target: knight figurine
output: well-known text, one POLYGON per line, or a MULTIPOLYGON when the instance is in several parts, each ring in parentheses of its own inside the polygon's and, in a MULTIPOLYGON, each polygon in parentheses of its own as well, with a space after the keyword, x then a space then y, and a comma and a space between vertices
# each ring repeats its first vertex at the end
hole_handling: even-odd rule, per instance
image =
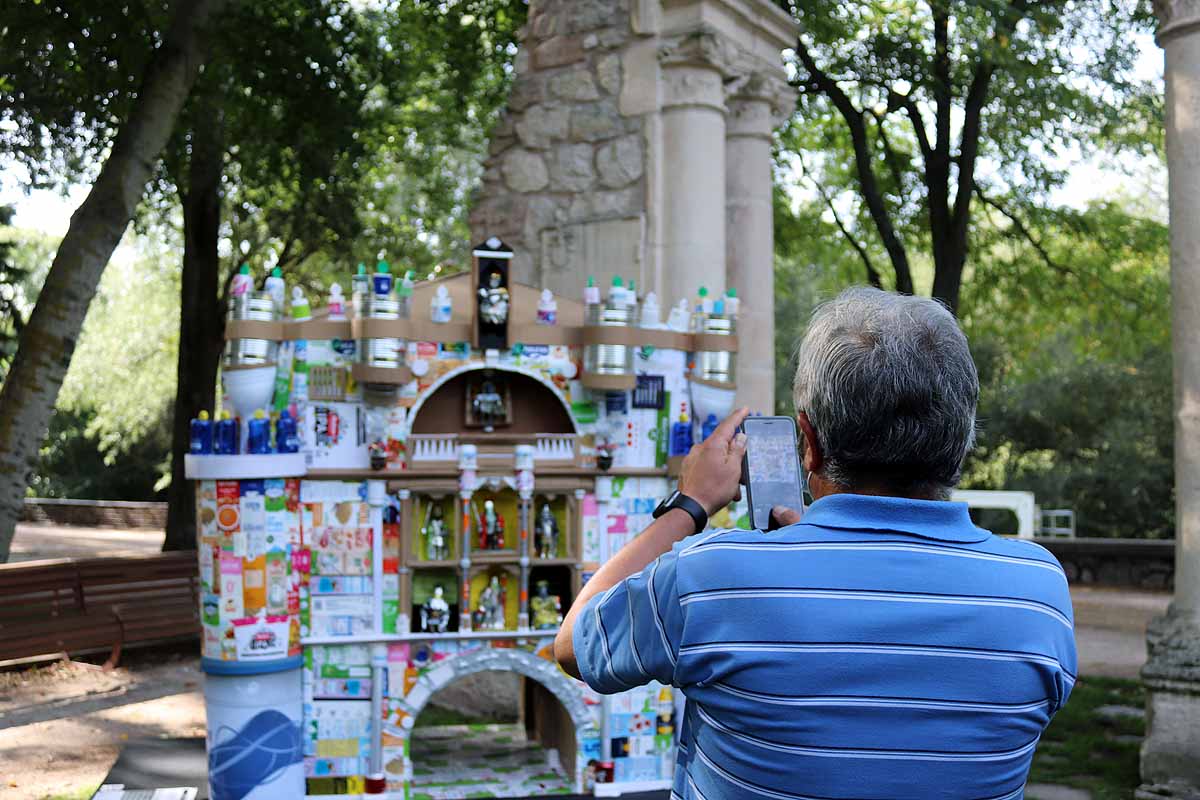
POLYGON ((442 585, 436 585, 432 596, 423 603, 420 609, 420 619, 421 631, 427 633, 445 633, 448 627, 450 612, 450 608, 443 595, 444 591, 442 585))
POLYGON ((482 320, 487 323, 495 325, 504 325, 507 321, 509 310, 509 290, 501 285, 501 275, 497 272, 491 272, 488 277, 488 285, 478 288, 479 308, 479 313, 482 320))
POLYGON ((504 529, 505 527, 503 518, 497 513, 493 500, 485 500, 483 512, 479 519, 479 548, 486 550, 499 550, 505 547, 504 529))
POLYGON ((537 558, 555 558, 558 552, 559 532, 558 523, 549 505, 544 503, 541 507, 536 523, 535 536, 535 545, 537 558))
POLYGON ((494 382, 490 380, 484 380, 480 385, 472 400, 472 409, 476 421, 490 430, 496 423, 503 422, 507 416, 503 395, 498 391, 494 382))
POLYGON ((553 629, 559 627, 562 622, 561 602, 558 596, 549 594, 549 585, 547 581, 541 580, 536 583, 536 594, 530 601, 530 607, 532 614, 532 624, 534 629, 541 630, 553 629))
POLYGON ((435 501, 427 518, 425 524, 421 529, 421 533, 425 542, 427 559, 433 561, 447 560, 450 556, 446 537, 444 513, 440 504, 435 501))
POLYGON ((501 630, 505 629, 504 610, 504 594, 497 576, 493 575, 489 583, 480 593, 476 610, 473 615, 473 622, 477 630, 501 630))

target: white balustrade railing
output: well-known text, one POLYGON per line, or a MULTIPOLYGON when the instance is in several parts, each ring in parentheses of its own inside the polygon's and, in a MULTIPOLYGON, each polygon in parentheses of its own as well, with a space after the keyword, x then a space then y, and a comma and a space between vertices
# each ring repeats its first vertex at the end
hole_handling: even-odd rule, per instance
POLYGON ((534 451, 535 461, 574 461, 576 456, 576 449, 577 437, 572 434, 547 434, 537 436, 534 445, 534 451))
POLYGON ((456 461, 458 457, 457 434, 426 434, 411 436, 412 452, 411 461, 416 462, 437 462, 456 461))

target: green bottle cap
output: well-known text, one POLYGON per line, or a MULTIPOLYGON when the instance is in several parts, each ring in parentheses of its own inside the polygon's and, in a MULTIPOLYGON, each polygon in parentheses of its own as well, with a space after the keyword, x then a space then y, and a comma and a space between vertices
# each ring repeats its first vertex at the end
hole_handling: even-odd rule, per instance
POLYGON ((273 268, 271 272, 271 277, 282 277, 282 273, 281 269, 277 266, 277 267, 273 268))
POLYGON ((635 292, 635 282, 632 278, 629 282, 629 286, 628 287, 631 292, 635 292))
POLYGON ((612 286, 615 288, 619 288, 623 287, 623 279, 619 276, 615 276, 612 280, 612 286))
POLYGON ((389 264, 385 261, 380 260, 377 265, 377 273, 387 273, 391 270, 389 264))
POLYGON ((359 262, 357 266, 357 275, 366 275, 367 269, 365 263, 359 262))
POLYGON ((589 275, 587 279, 587 286, 590 287, 594 286, 595 281, 594 280, 594 276, 590 275, 589 275))
POLYGON ((731 287, 727 291, 726 296, 730 298, 736 298, 737 294, 736 289, 731 287))
POLYGON ((707 287, 701 286, 698 291, 698 296, 705 299, 708 295, 708 291, 707 287))
POLYGON ((240 274, 246 275, 250 274, 250 268, 248 263, 243 263, 238 270, 240 274))

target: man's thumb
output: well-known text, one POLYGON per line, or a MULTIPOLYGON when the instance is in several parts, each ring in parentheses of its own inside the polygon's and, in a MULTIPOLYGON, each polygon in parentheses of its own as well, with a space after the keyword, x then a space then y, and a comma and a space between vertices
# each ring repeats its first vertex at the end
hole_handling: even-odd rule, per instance
POLYGON ((771 511, 771 516, 779 528, 800 522, 802 517, 798 511, 782 506, 774 506, 771 511))

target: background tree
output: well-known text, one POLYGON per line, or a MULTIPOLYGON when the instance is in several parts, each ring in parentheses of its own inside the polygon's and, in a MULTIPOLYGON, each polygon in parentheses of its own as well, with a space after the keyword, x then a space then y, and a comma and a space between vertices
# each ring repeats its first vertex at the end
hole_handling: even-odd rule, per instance
POLYGON ((104 268, 132 218, 156 162, 202 64, 206 43, 204 32, 210 16, 219 13, 226 0, 199 0, 181 5, 149 63, 135 101, 87 198, 73 216, 71 224, 58 250, 37 303, 18 340, 18 350, 0 393, 0 561, 7 560, 10 544, 45 432, 90 302, 104 268))
POLYGON ((1065 180, 1070 152, 1093 153, 1099 144, 1145 149, 1154 147, 1144 134, 1159 119, 1159 87, 1135 80, 1133 68, 1138 52, 1133 33, 1153 31, 1153 18, 1146 3, 1135 0, 929 0, 899 3, 779 0, 797 19, 801 30, 790 63, 800 95, 798 110, 782 142, 836 221, 836 227, 859 258, 865 281, 911 294, 918 290, 917 262, 925 258, 932 266, 931 294, 957 312, 980 206, 989 206, 1013 220, 1019 229, 1033 230, 1023 219, 1046 204, 1049 192, 1065 180))

